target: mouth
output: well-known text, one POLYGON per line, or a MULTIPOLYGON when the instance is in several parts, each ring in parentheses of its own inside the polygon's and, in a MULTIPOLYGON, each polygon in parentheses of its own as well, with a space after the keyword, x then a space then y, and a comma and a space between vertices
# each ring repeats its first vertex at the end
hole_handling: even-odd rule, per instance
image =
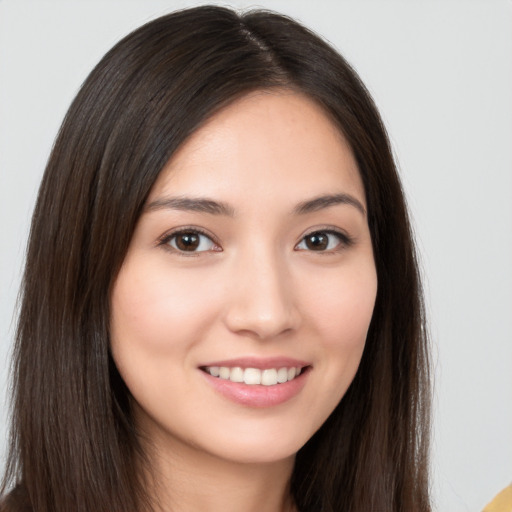
POLYGON ((258 357, 248 356, 226 360, 218 360, 206 362, 198 367, 205 379, 207 384, 225 398, 234 403, 253 408, 266 408, 276 406, 290 401, 300 394, 309 379, 313 367, 311 362, 285 356, 281 357, 258 357))
POLYGON ((204 372, 215 378, 236 383, 242 383, 251 386, 257 385, 268 386, 274 386, 292 381, 298 377, 310 367, 306 365, 304 366, 281 366, 262 369, 252 367, 232 366, 204 366, 199 368, 204 372))

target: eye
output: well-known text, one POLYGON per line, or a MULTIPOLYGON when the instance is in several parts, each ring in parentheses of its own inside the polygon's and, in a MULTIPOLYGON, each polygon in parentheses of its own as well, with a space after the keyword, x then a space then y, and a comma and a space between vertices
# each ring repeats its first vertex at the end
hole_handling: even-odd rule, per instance
POLYGON ((173 249, 180 252, 187 252, 189 253, 211 251, 216 251, 220 250, 217 244, 207 235, 197 230, 189 229, 173 233, 163 239, 161 244, 170 246, 173 249))
POLYGON ((307 234, 296 247, 297 250, 304 250, 321 252, 334 251, 350 245, 351 241, 348 236, 338 232, 330 230, 325 230, 323 231, 317 231, 307 234))

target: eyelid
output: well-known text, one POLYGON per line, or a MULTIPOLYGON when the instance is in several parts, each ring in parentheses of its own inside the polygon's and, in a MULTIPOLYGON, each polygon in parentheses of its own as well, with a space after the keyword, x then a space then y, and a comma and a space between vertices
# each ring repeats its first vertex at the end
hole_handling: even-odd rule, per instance
POLYGON ((295 250, 302 250, 310 252, 316 252, 326 254, 332 254, 338 252, 351 246, 355 243, 355 238, 351 236, 345 231, 339 228, 332 226, 318 226, 307 230, 301 237, 299 241, 295 246, 295 250), (300 245, 305 239, 307 237, 317 233, 334 235, 340 239, 340 245, 341 247, 329 250, 320 251, 316 251, 304 249, 297 249, 298 245, 300 245))
MULTIPOLYGON (((207 253, 212 251, 181 251, 169 245, 169 241, 174 237, 180 234, 187 233, 196 233, 206 237, 212 241, 220 249, 213 252, 222 252, 222 248, 217 237, 210 232, 197 226, 189 225, 176 227, 170 230, 165 233, 157 239, 156 245, 161 246, 170 251, 188 257, 193 256, 197 256, 202 253, 207 253)), ((306 237, 318 233, 334 235, 340 239, 341 248, 321 251, 316 251, 310 250, 307 252, 331 253, 335 253, 345 248, 349 247, 355 243, 355 239, 343 230, 337 227, 329 226, 316 226, 307 230, 301 237, 294 247, 295 250, 307 250, 305 249, 297 249, 298 245, 302 243, 306 237)))
POLYGON ((216 236, 203 228, 192 225, 188 226, 179 226, 168 231, 158 238, 156 245, 164 248, 177 254, 188 257, 194 256, 198 256, 199 254, 211 252, 212 251, 191 251, 189 252, 176 249, 169 245, 169 241, 176 236, 185 233, 195 233, 206 237, 212 241, 221 250, 214 250, 214 252, 221 252, 222 249, 216 236))

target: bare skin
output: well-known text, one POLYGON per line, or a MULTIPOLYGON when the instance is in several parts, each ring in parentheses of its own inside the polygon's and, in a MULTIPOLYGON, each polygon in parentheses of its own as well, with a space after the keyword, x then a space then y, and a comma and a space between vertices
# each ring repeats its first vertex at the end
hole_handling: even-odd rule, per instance
POLYGON ((290 90, 260 91, 239 100, 218 113, 184 143, 162 171, 150 194, 112 292, 111 344, 114 360, 134 399, 135 419, 150 461, 154 484, 150 491, 165 512, 291 512, 290 480, 296 454, 326 420, 350 386, 360 362, 375 301, 377 280, 367 219, 365 191, 351 150, 337 128, 313 101, 290 90))
POLYGON ((215 511, 234 512, 242 510, 249 512, 267 511, 272 512, 297 512, 289 491, 289 481, 293 467, 294 457, 276 463, 260 464, 236 464, 203 454, 193 453, 182 447, 174 446, 167 451, 155 454, 153 461, 157 462, 158 469, 152 468, 157 472, 154 476, 158 482, 152 494, 159 499, 159 512, 194 511, 217 512, 215 511))

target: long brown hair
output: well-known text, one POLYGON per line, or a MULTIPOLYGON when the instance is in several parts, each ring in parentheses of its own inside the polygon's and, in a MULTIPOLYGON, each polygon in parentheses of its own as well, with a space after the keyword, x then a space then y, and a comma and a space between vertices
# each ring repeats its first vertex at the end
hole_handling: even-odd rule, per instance
POLYGON ((187 137, 219 109, 252 90, 285 87, 300 91, 318 103, 346 136, 356 158, 365 189, 378 279, 378 295, 361 364, 353 383, 331 416, 297 455, 290 488, 300 512, 429 511, 428 452, 430 402, 428 349, 418 269, 406 207, 385 129, 370 95, 350 65, 329 44, 290 18, 261 10, 240 14, 225 8, 205 6, 176 12, 154 20, 130 34, 109 51, 88 77, 66 115, 49 160, 33 215, 15 346, 11 448, 2 490, 12 489, 4 504, 9 511, 65 512, 138 511, 151 508, 136 467, 144 462, 131 416, 129 393, 117 371, 109 352, 110 293, 148 193, 162 168, 187 137))

